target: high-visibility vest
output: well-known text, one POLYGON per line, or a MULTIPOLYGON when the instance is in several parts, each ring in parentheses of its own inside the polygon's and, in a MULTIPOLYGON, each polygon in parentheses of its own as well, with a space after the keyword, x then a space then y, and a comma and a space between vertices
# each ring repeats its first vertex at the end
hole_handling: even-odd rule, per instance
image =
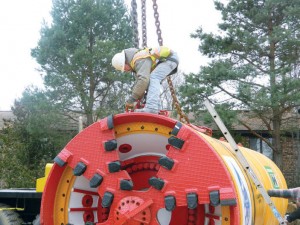
POLYGON ((131 68, 135 69, 135 63, 137 60, 150 57, 152 61, 152 69, 154 69, 154 68, 159 61, 165 61, 170 55, 171 57, 171 49, 168 48, 163 46, 159 46, 161 47, 153 48, 146 48, 137 52, 130 63, 131 68))

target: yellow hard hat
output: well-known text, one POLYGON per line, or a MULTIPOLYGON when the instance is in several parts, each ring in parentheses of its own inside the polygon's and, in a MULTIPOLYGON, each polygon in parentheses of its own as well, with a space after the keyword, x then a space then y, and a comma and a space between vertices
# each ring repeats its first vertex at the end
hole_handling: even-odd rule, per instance
POLYGON ((124 72, 125 66, 125 54, 124 49, 122 52, 115 54, 113 58, 112 59, 112 64, 114 68, 123 72, 124 72))

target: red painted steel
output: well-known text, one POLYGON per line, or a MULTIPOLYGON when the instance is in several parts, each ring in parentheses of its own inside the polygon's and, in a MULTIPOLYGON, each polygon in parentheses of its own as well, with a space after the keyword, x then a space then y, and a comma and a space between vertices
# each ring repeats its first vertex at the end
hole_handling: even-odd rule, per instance
MULTIPOLYGON (((102 200, 106 192, 113 193, 113 199, 109 211, 106 210, 107 221, 97 218, 101 224, 141 224, 160 225, 156 218, 159 210, 165 207, 165 196, 173 196, 176 200, 176 205, 172 215, 170 225, 192 224, 197 225, 204 224, 204 205, 210 203, 209 193, 214 190, 219 192, 221 201, 236 199, 236 195, 233 182, 221 158, 197 132, 202 131, 209 133, 208 129, 200 128, 196 130, 192 127, 183 124, 175 138, 185 141, 182 148, 170 145, 165 146, 168 150, 166 156, 174 161, 173 167, 169 170, 158 164, 159 156, 142 156, 120 162, 121 166, 120 171, 109 172, 109 163, 120 161, 118 150, 105 151, 105 143, 116 139, 115 130, 109 128, 109 119, 105 118, 93 124, 84 130, 68 143, 57 156, 68 165, 61 167, 55 164, 49 176, 43 196, 41 214, 41 225, 53 225, 53 209, 58 183, 65 168, 70 166, 73 170, 79 162, 87 166, 83 175, 87 180, 91 180, 95 174, 101 175, 104 179, 96 191, 102 200), (187 209, 187 197, 188 193, 196 193, 198 197, 198 207, 194 209, 187 209), (165 182, 160 191, 149 185, 148 179, 155 176, 165 182), (120 190, 120 180, 132 180, 134 185, 132 190, 120 190)), ((126 113, 113 116, 113 122, 114 126, 131 123, 142 122, 162 125, 173 129, 178 121, 164 116, 140 113, 126 113)), ((239 220, 239 207, 231 207, 231 225, 239 220)), ((86 220, 91 219, 91 214, 86 214, 86 220)), ((127 143, 126 150, 130 149, 131 143, 127 143)), ((83 191, 84 195, 92 193, 83 191)))

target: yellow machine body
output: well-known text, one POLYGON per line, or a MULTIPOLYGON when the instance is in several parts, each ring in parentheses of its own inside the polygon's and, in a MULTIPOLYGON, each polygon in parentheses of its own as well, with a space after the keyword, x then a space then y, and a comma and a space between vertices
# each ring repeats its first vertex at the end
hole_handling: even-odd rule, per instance
MULTIPOLYGON (((240 163, 234 156, 231 151, 231 146, 225 141, 221 141, 210 137, 201 133, 199 133, 211 146, 220 156, 226 165, 228 170, 230 173, 236 189, 239 195, 238 199, 241 213, 242 211, 244 216, 241 216, 241 224, 248 224, 245 220, 247 217, 247 207, 251 208, 251 217, 255 218, 255 222, 254 225, 269 224, 277 224, 278 222, 270 208, 265 202, 262 196, 255 186, 248 174, 244 170, 240 163), (250 195, 251 202, 245 202, 246 195, 250 195)), ((251 168, 266 190, 271 189, 286 189, 287 187, 284 176, 274 162, 262 154, 250 149, 242 147, 239 148, 251 166, 251 168)), ((281 215, 285 214, 287 208, 288 200, 281 198, 274 198, 273 201, 281 215)))

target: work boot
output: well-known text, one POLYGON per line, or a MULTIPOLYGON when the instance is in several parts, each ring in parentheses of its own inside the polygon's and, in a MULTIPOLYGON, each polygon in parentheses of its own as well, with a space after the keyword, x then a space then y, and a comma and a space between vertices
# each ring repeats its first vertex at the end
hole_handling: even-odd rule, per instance
POLYGON ((160 112, 158 110, 147 108, 143 108, 141 109, 135 109, 135 112, 141 112, 154 114, 158 114, 160 112))

